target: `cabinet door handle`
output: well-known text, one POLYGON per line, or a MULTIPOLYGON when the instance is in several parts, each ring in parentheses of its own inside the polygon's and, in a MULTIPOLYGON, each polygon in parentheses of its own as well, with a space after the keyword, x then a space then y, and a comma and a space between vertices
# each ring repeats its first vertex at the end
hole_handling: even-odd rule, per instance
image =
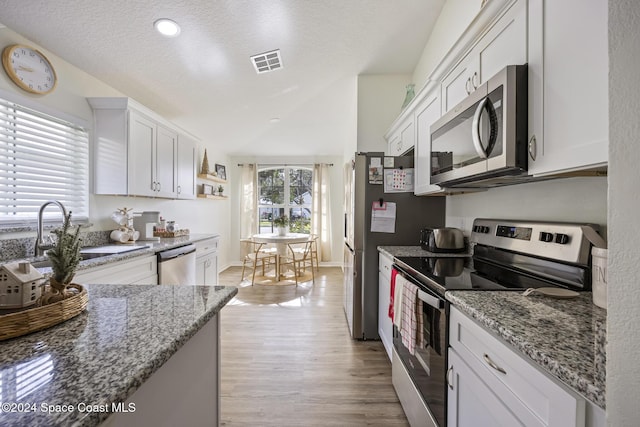
POLYGON ((453 366, 451 366, 447 371, 446 377, 446 381, 449 388, 452 390, 454 389, 452 374, 454 373, 453 368, 453 366))
POLYGON ((157 184, 157 191, 160 192, 161 190, 161 184, 159 181, 157 184))
POLYGON ((506 375, 506 371, 495 363, 486 353, 483 356, 483 358, 488 365, 492 368, 501 373, 506 375))
POLYGON ((181 186, 177 186, 177 194, 181 194, 181 186))
POLYGON ((477 72, 474 72, 474 73, 471 79, 472 79, 471 82, 474 89, 477 89, 478 85, 478 76, 477 72))
POLYGON ((529 141, 528 146, 528 150, 530 158, 535 161, 536 160, 537 152, 537 143, 535 135, 533 135, 529 141))
POLYGON ((205 263, 205 267, 209 268, 210 266, 211 268, 211 260, 207 260, 205 263))
POLYGON ((471 78, 468 78, 466 82, 465 83, 465 90, 468 96, 471 92, 470 87, 471 82, 471 78))

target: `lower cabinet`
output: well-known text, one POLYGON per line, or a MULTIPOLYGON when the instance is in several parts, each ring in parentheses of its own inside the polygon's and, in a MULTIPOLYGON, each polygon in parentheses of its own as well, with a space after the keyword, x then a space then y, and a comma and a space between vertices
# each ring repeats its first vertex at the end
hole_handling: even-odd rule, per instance
POLYGON ((448 387, 448 426, 513 426, 517 425, 536 426, 556 426, 560 427, 585 426, 585 399, 574 392, 536 367, 454 307, 451 310, 449 339, 450 343, 447 377, 448 387))
POLYGON ((82 284, 158 284, 157 263, 157 259, 156 255, 150 255, 148 256, 138 257, 88 269, 79 271, 74 278, 74 282, 82 284))
POLYGON ((390 361, 392 357, 393 337, 393 326, 392 321, 388 315, 388 309, 390 302, 390 284, 393 259, 379 251, 379 260, 378 307, 378 332, 390 361))
POLYGON ((198 285, 218 285, 218 259, 217 255, 219 240, 217 237, 194 243, 196 244, 196 281, 198 285))
POLYGON ((149 427, 186 425, 195 426, 220 426, 220 332, 219 313, 209 321, 174 354, 147 379, 121 404, 125 408, 136 408, 128 412, 113 412, 99 427, 149 427))

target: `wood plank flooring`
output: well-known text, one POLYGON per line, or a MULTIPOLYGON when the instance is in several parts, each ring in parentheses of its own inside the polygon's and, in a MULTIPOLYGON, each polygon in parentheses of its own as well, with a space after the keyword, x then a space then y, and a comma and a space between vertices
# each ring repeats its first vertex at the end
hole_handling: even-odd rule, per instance
POLYGON ((252 285, 246 281, 240 282, 241 267, 231 267, 220 274, 220 284, 238 286, 239 293, 221 312, 221 424, 227 426, 408 426, 407 421, 391 383, 391 365, 380 341, 354 341, 349 336, 342 304, 342 272, 340 268, 319 268, 314 285, 309 282, 298 285, 252 285))

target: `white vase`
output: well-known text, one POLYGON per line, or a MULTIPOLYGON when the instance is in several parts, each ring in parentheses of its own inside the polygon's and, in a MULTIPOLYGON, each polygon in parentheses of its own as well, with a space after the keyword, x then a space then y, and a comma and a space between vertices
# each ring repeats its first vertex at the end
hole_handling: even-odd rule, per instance
POLYGON ((277 227, 277 234, 280 236, 284 236, 288 234, 288 227, 277 227))

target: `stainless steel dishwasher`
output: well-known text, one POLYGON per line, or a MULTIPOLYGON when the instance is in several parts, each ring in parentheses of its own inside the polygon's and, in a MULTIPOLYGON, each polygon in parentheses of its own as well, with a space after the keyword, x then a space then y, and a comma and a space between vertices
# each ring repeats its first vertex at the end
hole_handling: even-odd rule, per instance
POLYGON ((196 247, 193 243, 183 246, 160 252, 157 254, 158 270, 158 280, 159 284, 187 285, 196 285, 196 247))

